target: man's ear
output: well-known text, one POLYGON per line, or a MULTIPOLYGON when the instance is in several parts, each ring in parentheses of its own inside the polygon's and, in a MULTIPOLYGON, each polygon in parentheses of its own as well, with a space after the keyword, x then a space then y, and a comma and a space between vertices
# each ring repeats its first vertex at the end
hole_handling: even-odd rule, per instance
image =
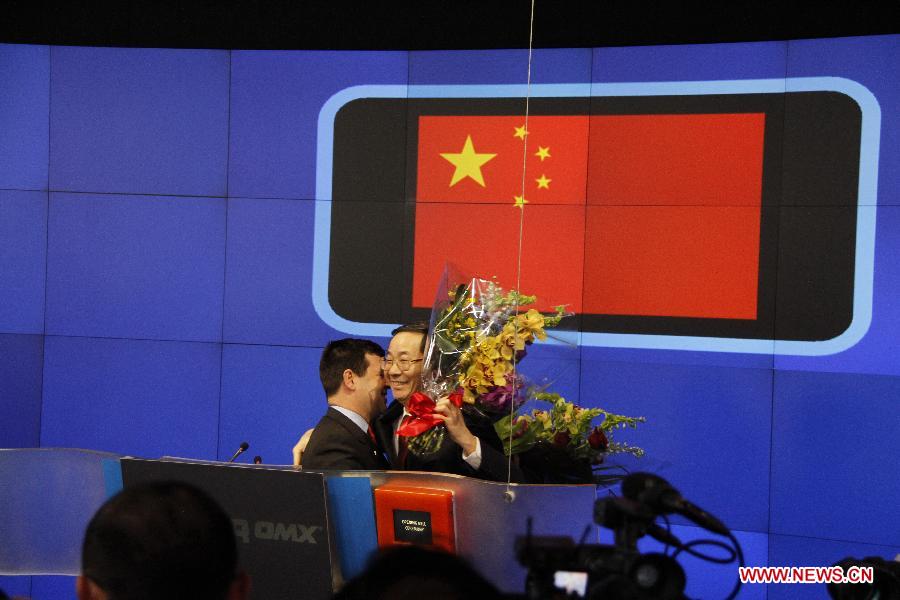
POLYGON ((343 384, 351 390, 356 390, 356 374, 349 368, 344 370, 342 376, 343 384))
POLYGON ((94 582, 88 578, 82 575, 78 575, 75 582, 77 600, 106 600, 108 595, 94 582))
POLYGON ((229 588, 227 596, 227 600, 245 600, 249 598, 252 585, 251 577, 245 571, 240 571, 236 576, 229 588))

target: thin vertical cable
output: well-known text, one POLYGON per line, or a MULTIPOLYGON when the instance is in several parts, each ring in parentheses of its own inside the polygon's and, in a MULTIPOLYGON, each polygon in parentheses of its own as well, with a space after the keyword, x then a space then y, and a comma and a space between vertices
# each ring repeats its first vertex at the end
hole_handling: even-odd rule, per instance
MULTIPOLYGON (((529 107, 530 99, 533 46, 534 12, 535 0, 531 0, 530 15, 525 106, 525 116, 523 142, 523 149, 520 216, 519 220, 517 258, 514 310, 514 317, 518 315, 519 309, 519 292, 521 288, 521 273, 524 230, 525 204, 525 189, 527 158, 529 107)), ((514 429, 513 423, 518 393, 517 360, 517 354, 515 350, 519 327, 515 327, 512 366, 512 400, 510 404, 510 421, 508 446, 511 450, 514 429)), ((510 497, 512 455, 511 451, 508 457, 506 491, 506 496, 510 497)))

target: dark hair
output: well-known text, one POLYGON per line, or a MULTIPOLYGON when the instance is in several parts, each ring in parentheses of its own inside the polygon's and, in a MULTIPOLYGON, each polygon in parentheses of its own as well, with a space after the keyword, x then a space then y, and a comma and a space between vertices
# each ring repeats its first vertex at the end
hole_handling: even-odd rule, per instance
POLYGON ((415 546, 397 546, 387 549, 374 556, 363 573, 348 582, 342 590, 334 596, 334 600, 418 600, 423 597, 447 600, 468 600, 473 599, 488 600, 501 597, 497 589, 463 559, 449 553, 415 546))
POLYGON ((369 340, 347 338, 329 342, 324 349, 321 357, 319 371, 321 383, 328 398, 338 391, 342 383, 343 374, 346 369, 350 369, 354 374, 361 376, 365 374, 367 367, 366 355, 371 354, 384 358, 385 353, 381 346, 369 340))
POLYGON ((129 487, 106 502, 94 516, 88 525, 82 550, 82 574, 103 589, 111 600, 192 599, 219 600, 225 598, 237 570, 237 549, 231 520, 217 503, 203 492, 187 484, 176 482, 160 482, 129 487))
POLYGON ((425 352, 427 338, 429 331, 429 323, 425 321, 419 321, 401 325, 390 332, 392 336, 405 332, 416 333, 422 334, 422 339, 420 347, 420 351, 423 355, 425 352))

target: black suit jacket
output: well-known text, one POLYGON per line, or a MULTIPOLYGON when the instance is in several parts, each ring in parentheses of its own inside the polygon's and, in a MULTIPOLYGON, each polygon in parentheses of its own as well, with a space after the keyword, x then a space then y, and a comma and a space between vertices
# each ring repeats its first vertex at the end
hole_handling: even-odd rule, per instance
MULTIPOLYGON (((506 481, 508 458, 504 455, 501 442, 489 420, 476 417, 464 412, 464 418, 468 428, 480 440, 482 459, 480 468, 476 471, 462 459, 462 449, 447 435, 438 451, 431 455, 422 457, 409 453, 405 465, 400 465, 393 444, 394 424, 403 413, 403 406, 395 401, 388 407, 387 411, 375 420, 372 426, 379 444, 386 452, 394 469, 450 473, 475 477, 495 481, 506 481)), ((512 468, 512 482, 523 483, 528 482, 526 476, 514 462, 512 468)))
POLYGON ((355 423, 335 409, 330 408, 316 426, 302 455, 302 465, 303 469, 320 470, 336 469, 351 470, 384 470, 390 467, 380 450, 373 442, 367 433, 362 431, 355 423))

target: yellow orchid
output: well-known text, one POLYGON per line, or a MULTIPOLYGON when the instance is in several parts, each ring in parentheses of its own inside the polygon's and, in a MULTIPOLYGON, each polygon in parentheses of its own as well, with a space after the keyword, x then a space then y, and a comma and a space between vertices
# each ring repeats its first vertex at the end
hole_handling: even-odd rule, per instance
POLYGON ((538 410, 533 410, 532 415, 536 421, 540 423, 544 428, 548 429, 552 426, 551 420, 551 416, 548 411, 538 410))
POLYGON ((515 353, 524 349, 528 339, 516 330, 515 326, 512 322, 508 322, 503 328, 499 336, 500 342, 500 352, 504 360, 511 361, 515 353))
MULTIPOLYGON (((501 386, 506 384, 505 376, 508 370, 505 362, 497 362, 495 363, 481 363, 481 368, 484 374, 485 379, 490 382, 488 385, 501 386)), ((489 390, 485 389, 483 393, 485 393, 489 390)))
POLYGON ((531 308, 525 313, 516 316, 516 323, 519 335, 528 338, 529 342, 536 338, 539 340, 545 340, 547 336, 544 330, 545 322, 544 315, 535 309, 531 308))
POLYGON ((486 387, 489 383, 484 372, 481 364, 475 363, 468 368, 463 384, 464 388, 473 390, 479 388, 486 387))
POLYGON ((500 340, 495 336, 490 336, 484 338, 478 342, 475 348, 476 352, 482 357, 492 360, 495 360, 501 357, 500 348, 500 340))

